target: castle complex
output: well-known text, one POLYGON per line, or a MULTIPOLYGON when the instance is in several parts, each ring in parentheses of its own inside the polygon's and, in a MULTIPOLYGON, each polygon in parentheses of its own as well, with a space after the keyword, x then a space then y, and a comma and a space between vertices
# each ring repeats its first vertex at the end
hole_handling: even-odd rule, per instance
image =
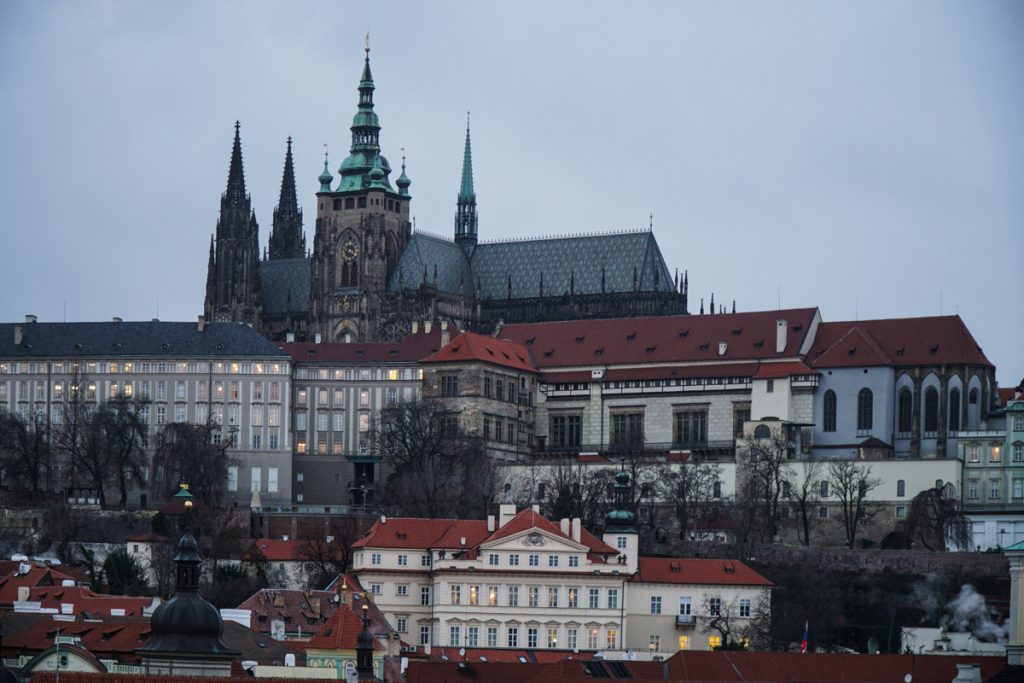
POLYGON ((312 254, 307 253, 289 138, 278 206, 274 211, 268 251, 260 259, 258 224, 245 188, 239 127, 236 123, 228 181, 210 251, 204 312, 208 321, 245 321, 272 339, 343 341, 397 341, 409 332, 413 320, 452 322, 461 329, 491 330, 498 321, 523 322, 687 313, 687 278, 671 275, 652 232, 644 231, 488 243, 478 241, 478 215, 473 179, 470 132, 468 122, 453 240, 414 230, 410 218, 410 184, 403 157, 400 175, 392 182, 392 166, 381 153, 379 120, 373 105, 374 84, 367 52, 359 87, 358 107, 352 123, 350 153, 332 176, 326 157, 317 195, 317 213, 312 254))

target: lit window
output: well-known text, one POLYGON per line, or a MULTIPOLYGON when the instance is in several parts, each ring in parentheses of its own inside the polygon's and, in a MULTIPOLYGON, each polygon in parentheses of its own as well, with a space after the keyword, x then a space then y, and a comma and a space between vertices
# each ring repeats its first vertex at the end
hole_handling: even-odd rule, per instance
POLYGON ((709 636, 708 642, 708 646, 710 650, 716 650, 720 648, 722 640, 720 636, 709 636))

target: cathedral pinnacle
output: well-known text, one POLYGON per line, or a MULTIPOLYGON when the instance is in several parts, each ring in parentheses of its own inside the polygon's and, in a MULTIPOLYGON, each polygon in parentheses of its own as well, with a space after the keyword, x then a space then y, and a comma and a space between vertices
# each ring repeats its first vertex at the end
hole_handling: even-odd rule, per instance
POLYGON ((351 144, 350 153, 339 166, 340 183, 336 191, 341 192, 366 190, 372 184, 379 189, 392 190, 388 179, 391 169, 386 158, 381 156, 379 143, 380 123, 374 110, 373 97, 374 85, 369 62, 368 38, 363 71, 358 87, 359 95, 358 108, 351 125, 351 144), (383 178, 371 178, 372 170, 378 166, 383 173, 383 178))
POLYGON ((229 170, 229 175, 227 184, 226 197, 231 204, 240 204, 244 202, 246 197, 244 176, 240 138, 240 122, 236 120, 235 127, 235 133, 229 170))
POLYGON ((408 188, 411 184, 411 181, 406 174, 406 163, 405 150, 403 146, 402 151, 402 157, 401 174, 396 181, 396 184, 399 189, 399 194, 403 196, 409 196, 408 188))
POLYGON ((302 212, 298 205, 292 151, 292 137, 287 138, 287 147, 278 205, 274 210, 272 228, 269 240, 269 256, 271 260, 287 258, 301 258, 305 251, 305 240, 302 230, 302 212))
POLYGON ((455 240, 463 249, 467 256, 471 256, 477 242, 477 212, 475 192, 473 182, 471 143, 469 111, 467 114, 467 122, 463 164, 461 180, 457 203, 457 211, 455 219, 455 240))
POLYGON ((333 177, 330 173, 328 167, 328 152, 327 145, 324 143, 324 170, 318 178, 321 185, 320 192, 330 192, 330 186, 333 180, 333 177))

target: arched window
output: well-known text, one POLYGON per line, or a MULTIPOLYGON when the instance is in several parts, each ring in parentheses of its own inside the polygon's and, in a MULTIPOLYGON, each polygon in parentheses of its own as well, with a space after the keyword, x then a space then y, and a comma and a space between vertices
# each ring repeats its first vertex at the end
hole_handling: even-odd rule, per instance
POLYGON ((924 424, 924 431, 933 433, 938 431, 938 392, 934 387, 930 387, 925 391, 924 424))
POLYGON ((905 497, 905 481, 901 479, 897 481, 897 497, 905 497))
POLYGON ((829 483, 826 479, 820 482, 820 496, 824 498, 829 496, 829 483))
POLYGON ((898 398, 898 431, 905 433, 911 432, 913 420, 912 414, 913 408, 912 392, 907 387, 900 390, 898 398))
POLYGON ((873 406, 873 395, 870 389, 862 388, 858 395, 857 422, 857 427, 858 431, 872 430, 873 406))
POLYGON ((823 428, 824 432, 836 432, 837 401, 835 391, 827 390, 824 396, 824 405, 823 428))
POLYGON ((949 412, 948 427, 950 431, 959 431, 960 427, 960 405, 961 395, 959 389, 955 388, 950 392, 949 403, 949 412))
POLYGON ((969 404, 976 405, 978 401, 979 394, 977 388, 972 388, 969 393, 969 404))
POLYGON ((342 264, 341 277, 341 286, 346 287, 350 287, 357 286, 358 282, 358 267, 356 262, 342 264))
POLYGON ((770 429, 767 425, 759 425, 755 428, 754 435, 754 439, 768 439, 771 437, 771 433, 770 429))

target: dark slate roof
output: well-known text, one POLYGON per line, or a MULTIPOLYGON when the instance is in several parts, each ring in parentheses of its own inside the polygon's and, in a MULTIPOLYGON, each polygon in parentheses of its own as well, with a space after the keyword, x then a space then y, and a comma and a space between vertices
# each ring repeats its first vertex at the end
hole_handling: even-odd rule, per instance
POLYGON ((438 288, 444 292, 457 293, 463 292, 470 297, 475 290, 475 280, 469 263, 461 247, 450 240, 418 231, 412 235, 388 283, 389 290, 396 291, 401 288, 400 284, 406 288, 416 288, 422 283, 425 269, 427 274, 427 283, 432 285, 436 266, 438 288))
POLYGON ((637 275, 638 289, 642 291, 673 291, 673 282, 653 234, 646 232, 592 235, 480 244, 473 253, 472 264, 474 278, 480 282, 481 298, 502 299, 508 297, 508 281, 511 276, 512 298, 530 298, 539 296, 540 277, 543 273, 545 297, 570 293, 570 278, 574 276, 576 294, 601 294, 601 272, 605 271, 605 292, 632 292, 634 268, 637 275))
POLYGON ((512 298, 531 298, 539 296, 541 274, 543 274, 545 297, 570 293, 570 279, 574 276, 576 294, 601 294, 601 273, 605 273, 605 292, 632 292, 634 269, 640 291, 673 291, 673 281, 652 231, 601 234, 478 244, 468 262, 461 248, 452 241, 422 232, 413 235, 389 281, 389 289, 398 290, 401 276, 405 288, 415 288, 422 282, 425 268, 428 283, 432 284, 436 265, 439 290, 459 294, 461 281, 467 296, 473 295, 479 283, 481 299, 505 299, 508 295, 508 284, 511 277, 512 298))
POLYGON ((151 322, 0 323, 0 358, 58 357, 127 357, 150 356, 189 357, 288 356, 273 343, 245 324, 224 322, 207 324, 201 333, 196 322, 151 322), (21 344, 15 345, 15 330, 21 328, 23 336, 21 344))
POLYGON ((311 267, 312 258, 264 260, 260 264, 260 270, 263 313, 270 316, 288 313, 304 313, 308 311, 309 302, 311 267))

